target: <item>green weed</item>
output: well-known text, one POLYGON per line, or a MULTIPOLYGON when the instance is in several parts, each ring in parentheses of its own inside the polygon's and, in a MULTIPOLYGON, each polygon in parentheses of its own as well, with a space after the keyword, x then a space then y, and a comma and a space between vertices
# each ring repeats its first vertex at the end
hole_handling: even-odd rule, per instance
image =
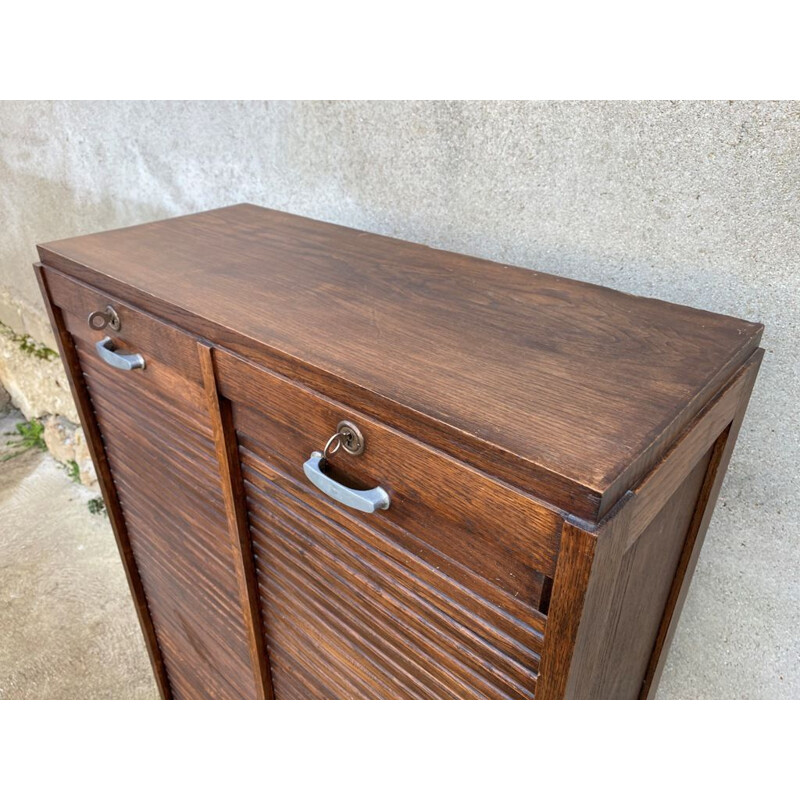
POLYGON ((103 514, 107 514, 107 510, 104 501, 101 496, 88 500, 87 506, 90 513, 94 515, 103 514))
POLYGON ((68 476, 73 482, 80 483, 80 470, 79 466, 75 460, 68 460, 63 466, 66 471, 68 476))
POLYGON ((18 345, 21 351, 36 358, 47 361, 52 360, 58 356, 56 352, 44 345, 37 342, 29 334, 17 334, 8 326, 0 322, 0 334, 2 334, 18 345))
POLYGON ((7 432, 5 436, 12 437, 12 441, 7 442, 7 447, 14 452, 7 453, 0 458, 0 461, 7 461, 20 455, 30 449, 46 450, 46 445, 44 439, 44 426, 38 419, 28 421, 15 424, 16 432, 7 432))

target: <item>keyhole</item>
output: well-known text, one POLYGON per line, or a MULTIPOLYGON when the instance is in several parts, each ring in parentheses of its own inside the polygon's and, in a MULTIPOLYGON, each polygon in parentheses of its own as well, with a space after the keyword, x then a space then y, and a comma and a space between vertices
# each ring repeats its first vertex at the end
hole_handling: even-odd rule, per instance
POLYGON ((88 319, 88 324, 90 328, 96 331, 100 331, 109 326, 115 331, 119 331, 121 327, 119 316, 113 307, 109 304, 104 311, 95 311, 89 314, 88 319))
POLYGON ((364 451, 365 443, 363 435, 359 429, 354 423, 345 420, 339 423, 336 430, 340 434, 342 447, 351 455, 359 455, 364 451))

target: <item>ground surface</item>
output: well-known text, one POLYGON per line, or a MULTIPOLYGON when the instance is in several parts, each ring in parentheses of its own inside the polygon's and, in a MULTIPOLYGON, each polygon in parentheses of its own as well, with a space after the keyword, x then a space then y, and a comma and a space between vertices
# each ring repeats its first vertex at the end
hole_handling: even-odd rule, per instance
MULTIPOLYGON (((90 515, 86 502, 96 494, 74 483, 46 452, 31 451, 0 465, 0 698, 154 698, 158 695, 107 517, 90 515)), ((659 698, 800 698, 800 591, 793 559, 785 557, 789 546, 782 533, 759 527, 760 509, 749 499, 747 469, 740 467, 728 476, 699 564, 659 690, 659 698), (756 553, 744 544, 756 540, 756 553)), ((0 417, 0 431, 12 429, 19 416, 0 417)))
MULTIPOLYGON (((42 698, 143 699, 158 697, 127 583, 106 515, 90 515, 86 502, 97 494, 73 482, 47 452, 29 451, 0 465, 0 699, 42 698)), ((12 430, 22 416, 0 418, 0 431, 12 430)))

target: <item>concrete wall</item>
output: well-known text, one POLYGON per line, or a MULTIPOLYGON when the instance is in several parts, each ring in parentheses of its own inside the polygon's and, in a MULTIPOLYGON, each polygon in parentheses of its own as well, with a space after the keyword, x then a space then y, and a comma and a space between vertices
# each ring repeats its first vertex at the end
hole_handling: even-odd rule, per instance
MULTIPOLYGON (((784 675, 797 658, 780 636, 778 620, 800 629, 800 613, 786 589, 798 576, 797 514, 800 425, 798 347, 800 156, 800 103, 672 103, 8 103, 0 105, 0 320, 50 343, 31 267, 34 243, 244 201, 256 203, 505 262, 535 268, 764 322, 767 355, 712 532, 714 560, 730 567, 723 583, 701 582, 686 613, 720 615, 725 631, 704 651, 717 667, 727 648, 767 654, 756 666, 738 666, 742 691, 756 692, 769 683, 768 697, 788 690, 784 675), (736 614, 746 612, 758 625, 743 624, 736 614)), ((701 663, 687 665, 683 689, 701 663)))

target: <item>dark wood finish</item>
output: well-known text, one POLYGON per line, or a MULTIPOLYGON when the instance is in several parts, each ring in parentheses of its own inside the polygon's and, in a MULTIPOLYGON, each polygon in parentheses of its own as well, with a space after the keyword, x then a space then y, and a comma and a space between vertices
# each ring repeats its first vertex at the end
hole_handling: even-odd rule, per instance
POLYGON ((93 453, 163 695, 178 697, 353 698, 583 698, 652 696, 760 363, 760 325, 427 248, 246 205, 41 246, 40 278, 93 453), (330 460, 331 475, 356 489, 382 485, 392 498, 391 508, 368 516, 342 507, 307 482, 301 465, 347 418, 365 434, 366 450, 357 458, 341 452, 330 460), (85 316, 112 301, 124 323, 114 342, 147 357, 146 372, 117 374, 99 361, 85 316))
POLYGON ((211 347, 203 342, 197 342, 198 351, 214 438, 220 474, 220 480, 233 550, 241 605, 243 610, 256 689, 256 696, 260 699, 272 699, 273 693, 270 670, 263 636, 254 563, 251 545, 243 487, 229 403, 221 402, 218 394, 211 347))
POLYGON ((552 502, 567 511, 595 521, 647 473, 690 420, 759 344, 762 326, 532 271, 509 267, 247 205, 239 206, 39 246, 42 261, 149 307, 182 326, 306 384, 552 502))
POLYGON ((249 455, 245 469, 249 511, 276 695, 277 699, 372 698, 524 698, 533 696, 544 619, 534 610, 501 595, 495 604, 490 584, 484 587, 480 578, 461 569, 462 583, 454 575, 460 571, 410 537, 390 536, 378 528, 324 506, 288 477, 249 455))
POLYGON ((553 586, 546 626, 547 635, 541 661, 541 676, 537 687, 536 700, 562 699, 566 694, 567 681, 593 562, 597 539, 595 534, 565 523, 562 531, 561 550, 553 586))
POLYGON ((102 495, 120 555, 160 695, 164 699, 171 699, 171 691, 143 586, 136 565, 133 552, 103 443, 88 391, 81 377, 81 369, 74 342, 66 328, 61 310, 53 304, 47 281, 41 265, 36 263, 35 272, 65 368, 82 427, 95 468, 102 495))
POLYGON ((277 698, 533 697, 545 618, 538 610, 544 578, 554 569, 561 518, 523 495, 450 458, 286 380, 222 352, 216 352, 218 387, 230 404, 239 447, 260 586, 265 627, 277 698), (366 486, 380 481, 392 497, 392 507, 384 513, 358 516, 313 490, 303 476, 302 465, 313 449, 321 449, 342 418, 356 422, 368 443, 363 456, 338 455, 331 459, 347 484, 366 486))
POLYGON ((73 338, 77 360, 71 370, 86 388, 102 437, 117 498, 167 674, 171 697, 188 699, 257 697, 236 575, 237 561, 231 549, 211 421, 208 411, 196 341, 192 337, 112 297, 101 295, 73 280, 46 269, 46 279, 55 303, 63 303, 63 327, 73 338), (113 338, 123 348, 144 353, 147 368, 134 372, 119 372, 101 361, 93 346, 103 335, 90 330, 86 322, 88 312, 112 302, 122 319, 122 331, 113 338))
MULTIPOLYGON (((687 530, 709 460, 706 453, 635 542, 622 553, 614 564, 615 576, 613 581, 603 580, 601 571, 596 573, 598 590, 609 593, 601 595, 608 611, 598 630, 588 632, 600 646, 591 673, 574 673, 568 687, 570 696, 595 698, 636 698, 640 692, 651 653, 687 530)), ((599 550, 597 568, 603 565, 602 559, 617 555, 609 538, 609 548, 599 550)), ((593 601, 593 588, 590 582, 587 592, 587 604, 593 601)), ((599 540, 604 543, 602 533, 599 540)))
POLYGON ((658 467, 633 492, 639 501, 630 507, 631 518, 628 533, 628 545, 646 527, 666 500, 678 487, 686 473, 686 466, 696 463, 741 411, 742 403, 746 405, 763 356, 763 351, 759 349, 751 357, 746 364, 735 373, 726 388, 705 408, 685 431, 682 437, 662 460, 658 467))
POLYGON ((657 638, 651 656, 641 693, 642 699, 654 696, 664 665, 669 646, 674 635, 678 619, 684 603, 702 546, 722 484, 744 417, 757 374, 762 354, 760 351, 739 382, 738 406, 731 424, 717 439, 712 451, 707 472, 687 535, 679 563, 664 610, 657 638))
MULTIPOLYGON (((685 578, 699 551, 700 519, 707 525, 716 498, 709 486, 719 487, 720 448, 725 452, 730 435, 731 417, 738 418, 749 397, 763 353, 759 350, 706 409, 641 485, 627 495, 611 518, 583 535, 597 537, 587 583, 586 560, 564 559, 564 543, 556 575, 546 631, 539 697, 543 696, 541 686, 549 687, 547 697, 557 697, 560 690, 568 698, 629 698, 654 694, 666 654, 669 627, 676 618, 675 608, 689 586, 685 578), (570 610, 557 616, 555 612, 564 605, 570 610), (575 628, 577 615, 581 617, 576 637, 575 628), (557 651, 549 658, 550 646, 557 651)), ((579 535, 566 524, 562 538, 579 535)))
POLYGON ((348 407, 333 402, 294 383, 223 352, 217 352, 216 361, 220 392, 234 403, 235 427, 249 440, 270 451, 270 459, 298 481, 305 484, 302 466, 313 450, 321 450, 341 420, 351 420, 361 428, 367 444, 364 454, 355 458, 340 451, 330 462, 334 474, 353 487, 364 488, 380 484, 393 496, 390 511, 372 516, 376 523, 403 528, 442 552, 483 573, 485 578, 513 594, 538 603, 543 576, 554 574, 561 518, 527 496, 348 407))

